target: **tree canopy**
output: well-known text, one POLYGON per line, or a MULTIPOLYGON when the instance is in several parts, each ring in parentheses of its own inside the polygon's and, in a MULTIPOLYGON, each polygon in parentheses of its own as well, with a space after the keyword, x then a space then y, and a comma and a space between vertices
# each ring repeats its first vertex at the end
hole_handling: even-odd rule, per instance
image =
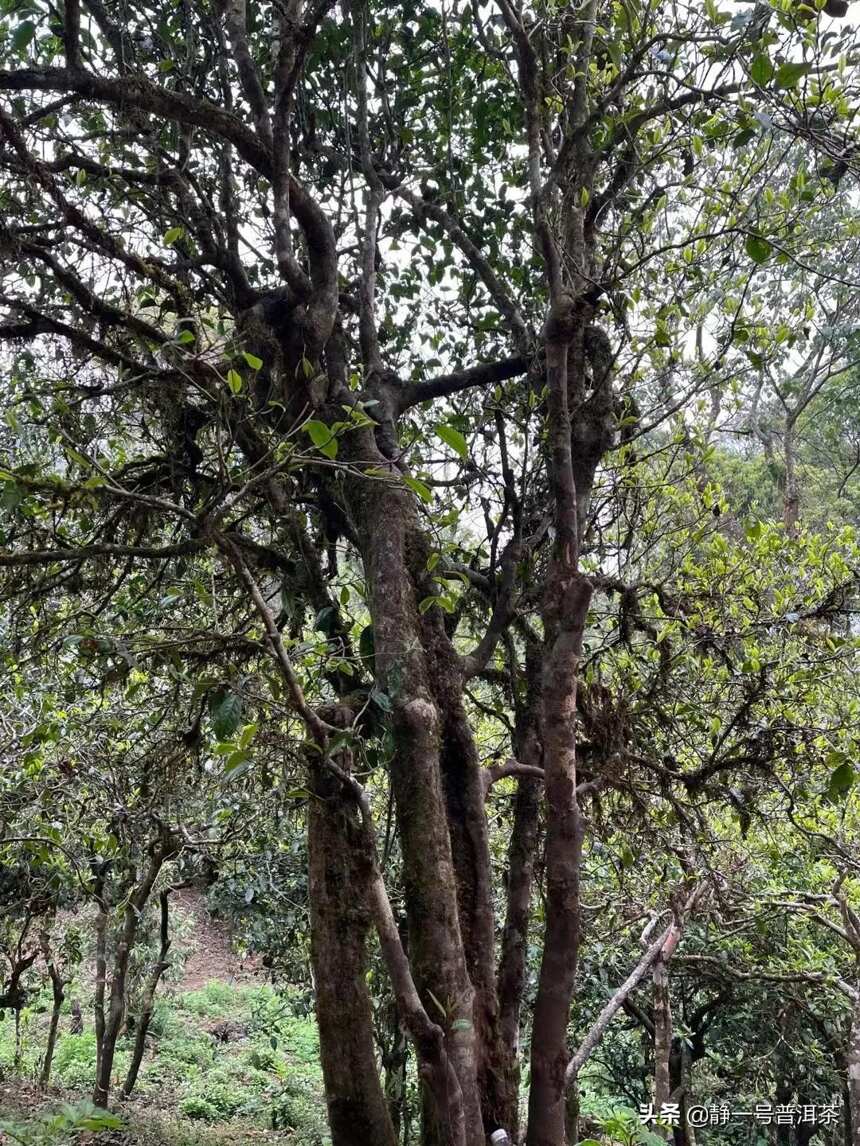
MULTIPOLYGON (((4 418, 0 431, 0 591, 4 678, 0 791, 0 928, 4 1004, 19 1021, 28 984, 43 968, 62 1007, 58 916, 82 909, 92 933, 98 1057, 91 1098, 102 1109, 135 1089, 159 984, 170 965, 170 895, 192 884, 227 904, 276 975, 313 992, 333 1146, 391 1146, 407 1139, 411 1102, 424 1146, 484 1146, 494 1133, 534 1146, 579 1142, 610 1096, 681 1109, 677 1146, 693 1146, 686 1118, 694 1102, 845 1102, 839 1133, 860 1144, 860 895, 857 816, 860 425, 858 414, 857 26, 841 0, 513 2, 154 0, 5 0, 0 6, 0 337, 4 418), (115 1066, 133 995, 138 1016, 127 1074, 115 1066), (148 926, 153 949, 145 968, 134 962, 148 926)), ((50 1077, 56 1016, 42 1074, 50 1077)))

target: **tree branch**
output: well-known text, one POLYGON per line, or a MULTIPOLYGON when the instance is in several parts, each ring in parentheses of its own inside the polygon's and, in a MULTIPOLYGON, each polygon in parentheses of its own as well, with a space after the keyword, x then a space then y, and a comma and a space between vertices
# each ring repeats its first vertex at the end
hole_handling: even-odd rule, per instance
POLYGON ((524 355, 517 355, 492 363, 483 363, 454 373, 443 375, 421 382, 404 385, 397 395, 397 409, 399 414, 421 402, 452 395, 473 387, 491 385, 523 375, 528 371, 531 359, 524 355))

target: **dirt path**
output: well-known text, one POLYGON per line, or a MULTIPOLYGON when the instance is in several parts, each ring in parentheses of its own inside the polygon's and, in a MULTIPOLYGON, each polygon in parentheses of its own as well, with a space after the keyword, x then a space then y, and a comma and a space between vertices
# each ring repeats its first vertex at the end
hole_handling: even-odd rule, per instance
POLYGON ((213 919, 207 912, 202 894, 194 889, 183 889, 175 894, 172 901, 183 913, 193 919, 194 947, 185 964, 183 977, 177 988, 182 992, 197 990, 214 980, 230 983, 261 983, 265 981, 265 971, 258 956, 239 956, 232 947, 230 928, 225 921, 213 919))

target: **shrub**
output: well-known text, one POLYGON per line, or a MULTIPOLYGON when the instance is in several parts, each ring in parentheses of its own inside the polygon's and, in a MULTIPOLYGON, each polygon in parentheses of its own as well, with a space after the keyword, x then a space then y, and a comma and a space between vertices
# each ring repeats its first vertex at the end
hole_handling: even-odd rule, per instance
POLYGON ((219 1112, 213 1104, 200 1095, 188 1095, 180 1102, 180 1110, 183 1115, 190 1119, 212 1122, 218 1121, 220 1117, 219 1112))
POLYGON ((82 1102, 75 1105, 64 1105, 57 1113, 41 1115, 25 1124, 0 1122, 0 1129, 12 1142, 25 1146, 56 1146, 78 1140, 78 1131, 84 1130, 91 1131, 121 1129, 122 1123, 120 1119, 102 1110, 98 1110, 88 1102, 82 1102))
POLYGON ((245 1001, 246 992, 241 988, 213 980, 201 989, 181 995, 180 1003, 183 1008, 203 1017, 221 1017, 232 1012, 245 1001))
POLYGON ((293 1001, 288 995, 275 993, 269 987, 258 988, 251 1000, 251 1032, 257 1035, 275 1039, 279 1050, 283 1050, 289 1057, 307 1065, 319 1064, 319 1042, 317 1028, 312 1020, 296 1016, 293 1010, 293 1001))
POLYGON ((297 1093, 290 1088, 286 1088, 272 1098, 270 1111, 271 1129, 291 1131, 290 1142, 303 1146, 321 1146, 328 1141, 325 1113, 320 1104, 316 1103, 305 1094, 297 1093))
POLYGON ((191 1082, 180 1108, 186 1113, 186 1104, 200 1112, 189 1116, 208 1120, 227 1120, 240 1113, 250 1113, 261 1107, 260 1093, 265 1083, 265 1076, 258 1075, 250 1080, 225 1070, 210 1070, 191 1082))
POLYGON ((57 1043, 53 1063, 53 1073, 55 1078, 67 1086, 72 1087, 88 1085, 95 1078, 96 1062, 96 1037, 94 1032, 90 1031, 77 1035, 65 1033, 60 1036, 57 1043))

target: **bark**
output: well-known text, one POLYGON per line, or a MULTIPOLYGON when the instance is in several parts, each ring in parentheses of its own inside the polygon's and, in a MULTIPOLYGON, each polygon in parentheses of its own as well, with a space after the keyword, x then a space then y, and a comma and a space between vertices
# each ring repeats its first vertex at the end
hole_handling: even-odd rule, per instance
POLYGON ((528 1146, 562 1146, 565 1142, 565 1076, 568 1057, 566 1036, 580 944, 580 869, 583 829, 576 791, 576 700, 579 657, 591 593, 590 583, 578 573, 578 522, 567 395, 568 347, 576 331, 576 315, 570 300, 555 300, 546 326, 550 474, 556 525, 555 546, 547 581, 543 613, 545 634, 541 723, 544 759, 547 830, 546 853, 547 921, 534 1016, 531 1059, 532 1081, 529 1102, 528 1146))
POLYGON ((106 1107, 110 1091, 116 1044, 124 1021, 126 990, 129 962, 137 937, 140 918, 165 859, 164 844, 160 841, 152 846, 148 863, 143 877, 137 885, 129 890, 122 927, 118 936, 111 976, 111 987, 107 1013, 104 1006, 104 997, 106 990, 106 961, 104 957, 104 941, 106 937, 106 917, 101 952, 101 1000, 96 1009, 97 1033, 99 1020, 101 1015, 101 1037, 98 1043, 97 1072, 92 1101, 96 1107, 106 1107))
POLYGON ((484 1129, 487 1134, 501 1127, 508 1128, 504 1081, 505 1061, 499 1027, 499 1004, 496 979, 494 899, 484 783, 477 746, 462 702, 462 679, 457 657, 437 610, 424 617, 424 641, 431 659, 432 687, 441 718, 440 763, 457 890, 460 929, 469 973, 475 994, 474 1019, 479 1053, 478 1074, 484 1129))
POLYGON ((315 767, 312 777, 314 797, 308 808, 309 895, 311 918, 311 955, 316 988, 315 1001, 330 1128, 333 1146, 364 1146, 370 1142, 385 1146, 396 1146, 396 1138, 378 1073, 373 1036, 373 1014, 365 976, 367 964, 366 940, 371 921, 367 904, 366 861, 359 856, 362 848, 354 807, 347 803, 341 784, 329 773, 315 767))
POLYGON ((34 951, 27 955, 21 955, 20 948, 23 944, 23 934, 19 946, 19 953, 13 960, 10 974, 3 992, 3 1005, 11 1007, 14 1013, 15 1043, 13 1066, 16 1071, 20 1069, 22 1057, 21 1018, 21 1011, 26 1000, 26 992, 21 986, 21 981, 25 973, 36 960, 38 952, 34 951))
POLYGON ((672 1090, 670 1070, 670 1061, 672 1050, 673 1029, 668 968, 665 960, 660 956, 654 964, 653 977, 654 1055, 655 1059, 654 1074, 654 1107, 658 1115, 664 1104, 669 1103, 672 1090))
POLYGON ((104 869, 100 869, 95 878, 93 894, 98 910, 95 925, 95 966, 96 974, 94 994, 94 1031, 96 1038, 96 1077, 101 1078, 101 1063, 105 1032, 105 1000, 107 976, 107 958, 106 953, 107 943, 108 909, 105 894, 106 873, 104 869))
POLYGON ((367 870, 368 900, 379 940, 381 953, 389 974, 398 1008, 415 1047, 419 1077, 425 1082, 435 1101, 435 1113, 446 1144, 450 1146, 468 1146, 472 1139, 461 1089, 444 1031, 440 1025, 432 1021, 420 997, 385 887, 378 863, 374 830, 368 799, 362 788, 329 760, 326 765, 340 778, 355 800, 360 811, 367 870))
MULTIPOLYGON (((793 1088, 791 1084, 784 1081, 777 1082, 775 1090, 775 1101, 777 1105, 785 1105, 791 1102, 793 1094, 793 1088)), ((792 1134, 792 1127, 788 1124, 778 1124, 775 1129, 775 1138, 777 1146, 791 1146, 792 1134)))
POLYGON ((860 1146, 860 991, 853 1006, 847 1052, 845 1057, 846 1065, 848 1105, 850 1116, 851 1146, 860 1146))
POLYGON ((446 1146, 471 1146, 473 1136, 468 1123, 462 1092, 454 1064, 447 1051, 445 1034, 442 1028, 431 1020, 419 996, 378 867, 374 864, 370 879, 369 896, 380 945, 401 1014, 415 1046, 419 1065, 419 1075, 433 1095, 437 1122, 446 1146))
POLYGON ((579 1133, 581 1113, 581 1106, 578 1079, 574 1079, 568 1089, 566 1097, 565 1128, 566 1140, 571 1143, 579 1142, 579 1133))
MULTIPOLYGON (((679 1123, 673 1130, 674 1146, 696 1146, 695 1129, 689 1124, 688 1113, 692 1091, 692 1069, 694 1054, 685 1040, 674 1038, 670 1062, 672 1095, 672 1100, 679 1103, 679 1123)), ((704 1048, 699 1056, 704 1054, 704 1048)))
POLYGON ((52 1009, 44 1059, 40 1076, 40 1084, 44 1089, 49 1085, 53 1057, 56 1044, 61 1008, 65 998, 65 987, 66 983, 57 967, 51 948, 48 932, 42 932, 40 936, 40 943, 52 986, 52 1009))
POLYGON ((171 946, 169 931, 169 899, 170 889, 163 889, 159 895, 160 918, 160 946, 158 955, 145 988, 135 1034, 135 1042, 132 1057, 122 1090, 122 1099, 127 1099, 133 1091, 144 1055, 146 1038, 152 1018, 157 987, 162 976, 169 968, 169 953, 171 946))
MULTIPOLYGON (((475 1029, 474 990, 468 971, 461 930, 457 889, 441 772, 442 720, 432 687, 410 558, 420 537, 408 491, 373 478, 348 483, 344 492, 361 553, 370 592, 369 601, 373 624, 376 680, 390 710, 395 752, 390 771, 401 842, 412 967, 424 1008, 445 1028, 447 1051, 461 1091, 467 1146, 484 1146, 485 1140, 478 1081, 479 1055, 475 1029)), ((354 441, 358 465, 385 466, 386 462, 369 433, 354 441)), ((452 1129, 436 1125, 428 1134, 438 1142, 450 1142, 452 1129)), ((438 1084, 432 1092, 438 1101, 438 1084)))
POLYGON ((855 1138, 855 1134, 854 1127, 858 1124, 852 1109, 851 1093, 846 1077, 846 1081, 843 1087, 842 1099, 843 1101, 843 1131, 845 1146, 857 1146, 855 1138))
POLYGON ((630 1004, 629 996, 655 962, 675 934, 676 925, 672 923, 646 951, 636 966, 624 982, 620 985, 594 1022, 567 1065, 566 1076, 568 1084, 574 1083, 582 1067, 601 1041, 612 1019, 620 1008, 630 1004))
MULTIPOLYGON (((498 980, 500 1035, 504 1051, 503 1072, 505 1099, 502 1124, 514 1141, 519 1141, 520 1026, 522 1001, 526 978, 531 897, 539 830, 539 813, 543 780, 520 777, 514 804, 514 820, 509 844, 506 917, 502 936, 498 980)), ((541 749, 535 721, 539 704, 539 682, 534 662, 535 654, 526 653, 527 696, 523 711, 518 714, 514 743, 517 759, 526 766, 541 766, 541 749)))
POLYGON ((390 1030, 390 1041, 383 1056, 384 1078, 384 1093, 396 1140, 400 1142, 402 1130, 405 1134, 404 1119, 404 1102, 405 1098, 409 1045, 404 1031, 401 1025, 396 1005, 392 1004, 389 1024, 390 1030))
MULTIPOLYGON (((437 1121, 446 1146, 479 1146, 480 1113, 475 1084, 473 1023, 457 1016, 457 998, 452 1005, 454 1017, 436 1000, 450 1030, 446 1031, 430 1017, 419 993, 394 917, 378 863, 372 813, 367 795, 348 770, 344 770, 330 755, 329 734, 338 730, 308 703, 272 613, 242 556, 223 534, 213 533, 222 551, 228 554, 245 584, 266 631, 267 641, 285 682, 292 705, 320 753, 320 764, 337 779, 359 809, 363 849, 355 858, 364 860, 368 902, 380 942, 380 948, 403 1020, 415 1047, 420 1076, 433 1096, 437 1121), (472 1088, 467 1106, 457 1067, 472 1088), (463 1067, 472 1064, 471 1077, 463 1067)), ((419 767, 427 762, 427 731, 434 731, 429 715, 434 712, 423 697, 405 700, 403 716, 420 732, 409 758, 419 767)), ((395 664, 396 672, 382 675, 396 699, 402 684, 401 667, 395 664)), ((387 583, 388 591, 403 590, 402 579, 387 583)), ((456 893, 451 876, 453 919, 456 925, 456 893)), ((411 658, 418 647, 410 641, 402 651, 411 658)), ((435 794, 438 807, 442 804, 437 768, 435 794)), ((384 707, 397 711, 389 694, 384 707)), ((399 500, 388 507, 403 509, 405 502, 399 500)), ((390 572, 392 567, 383 559, 383 569, 390 572)), ((401 567, 395 560, 393 570, 401 567)), ((377 672, 380 660, 375 657, 377 672)))
POLYGON ((789 418, 786 425, 783 438, 784 466, 784 524, 786 532, 791 536, 795 536, 797 532, 800 508, 800 497, 797 474, 795 451, 794 418, 789 418))

